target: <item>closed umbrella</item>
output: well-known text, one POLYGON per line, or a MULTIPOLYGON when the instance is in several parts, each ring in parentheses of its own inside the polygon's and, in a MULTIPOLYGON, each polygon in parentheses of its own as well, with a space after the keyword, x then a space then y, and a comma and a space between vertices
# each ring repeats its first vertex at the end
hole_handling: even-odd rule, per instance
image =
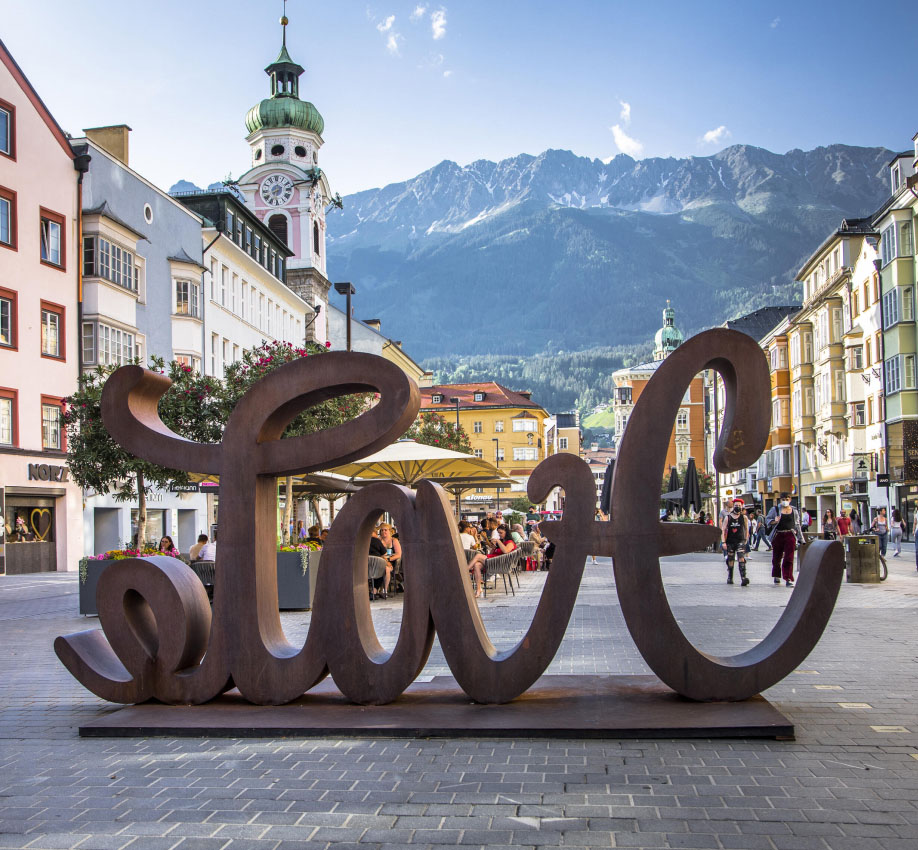
POLYGON ((608 516, 611 511, 612 482, 615 463, 615 459, 610 459, 608 462, 603 482, 600 499, 600 510, 604 515, 608 516))
POLYGON ((696 465, 693 457, 689 457, 684 479, 681 503, 683 511, 688 512, 690 508, 694 511, 700 510, 701 504, 701 494, 696 465))
POLYGON ((668 489, 669 491, 663 497, 669 506, 674 509, 680 505, 681 498, 681 494, 679 478, 677 469, 674 465, 671 469, 668 489))

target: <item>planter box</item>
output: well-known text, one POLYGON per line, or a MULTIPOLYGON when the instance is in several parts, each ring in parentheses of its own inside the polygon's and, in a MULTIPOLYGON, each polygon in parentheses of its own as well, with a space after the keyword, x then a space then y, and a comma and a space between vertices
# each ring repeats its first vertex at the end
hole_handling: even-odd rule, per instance
POLYGON ((300 552, 277 552, 278 601, 280 610, 310 609, 314 598, 317 575, 321 551, 309 551, 308 556, 308 564, 304 573, 300 552))
MULTIPOLYGON (((314 596, 320 552, 308 552, 308 565, 304 574, 301 557, 298 552, 277 552, 277 568, 279 608, 283 610, 311 609, 314 596)), ((108 560, 87 560, 85 564, 85 570, 81 569, 79 588, 79 611, 81 615, 97 616, 96 599, 96 591, 99 579, 103 571, 110 565, 119 562, 108 560)), ((219 581, 219 566, 216 573, 219 581)))

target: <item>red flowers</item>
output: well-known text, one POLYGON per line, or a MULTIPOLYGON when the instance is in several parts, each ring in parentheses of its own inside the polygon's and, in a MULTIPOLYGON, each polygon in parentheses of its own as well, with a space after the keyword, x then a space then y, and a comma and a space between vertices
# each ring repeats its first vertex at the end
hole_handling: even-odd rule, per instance
POLYGON ((331 341, 326 341, 325 344, 326 349, 331 348, 331 341))

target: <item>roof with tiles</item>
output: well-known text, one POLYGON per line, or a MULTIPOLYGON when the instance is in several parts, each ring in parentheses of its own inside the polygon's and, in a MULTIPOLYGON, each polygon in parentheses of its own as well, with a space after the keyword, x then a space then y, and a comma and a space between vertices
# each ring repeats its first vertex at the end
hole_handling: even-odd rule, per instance
POLYGON ((532 401, 528 393, 515 392, 493 381, 463 384, 443 385, 421 388, 421 409, 426 410, 439 410, 448 411, 455 408, 455 402, 451 402, 450 398, 458 398, 460 410, 474 408, 517 407, 537 410, 542 409, 540 405, 532 401), (434 403, 433 398, 438 395, 443 399, 438 403, 434 403))

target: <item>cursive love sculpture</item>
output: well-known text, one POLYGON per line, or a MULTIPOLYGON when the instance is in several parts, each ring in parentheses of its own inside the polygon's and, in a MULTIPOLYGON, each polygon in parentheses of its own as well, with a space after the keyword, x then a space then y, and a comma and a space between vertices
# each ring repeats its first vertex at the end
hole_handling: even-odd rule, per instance
POLYGON ((289 362, 253 385, 233 411, 220 444, 199 445, 170 432, 158 417, 157 403, 170 384, 164 376, 127 365, 113 374, 103 392, 103 419, 112 436, 133 454, 164 466, 221 476, 220 537, 213 610, 196 575, 183 563, 163 556, 125 561, 101 574, 97 597, 101 628, 55 639, 55 651, 70 672, 95 695, 116 702, 203 703, 234 687, 253 704, 280 704, 298 698, 329 674, 344 695, 357 704, 393 702, 421 673, 436 635, 456 682, 477 703, 504 703, 522 694, 544 673, 558 650, 573 611, 588 553, 611 555, 618 595, 629 631, 646 663, 670 688, 694 700, 743 700, 779 682, 811 652, 828 622, 840 586, 844 560, 839 543, 812 542, 785 611, 765 640, 746 652, 722 659, 697 650, 681 631, 665 596, 659 557, 700 550, 717 540, 718 528, 658 521, 659 487, 675 415, 693 376, 708 368, 721 373, 726 391, 725 416, 713 459, 719 471, 739 470, 756 461, 768 440, 770 409, 769 375, 765 358, 754 339, 720 328, 693 337, 663 361, 637 401, 620 444, 613 480, 611 521, 594 523, 595 489, 587 464, 571 454, 554 455, 541 462, 529 478, 528 497, 537 504, 559 485, 566 492, 564 519, 540 524, 557 549, 530 626, 514 649, 499 652, 489 639, 468 581, 466 563, 444 490, 426 480, 415 491, 392 484, 371 484, 352 497, 336 517, 323 550, 309 630, 303 646, 292 646, 283 633, 278 608, 276 568, 276 478, 329 468, 371 454, 404 434, 420 409, 416 384, 385 359, 362 353, 336 353, 289 362), (372 527, 383 510, 394 516, 403 545, 406 588, 400 632, 391 654, 380 645, 373 626, 367 591, 367 555, 372 527), (303 409, 329 398, 364 391, 380 393, 379 403, 353 420, 321 433, 281 440, 286 425, 303 409))

